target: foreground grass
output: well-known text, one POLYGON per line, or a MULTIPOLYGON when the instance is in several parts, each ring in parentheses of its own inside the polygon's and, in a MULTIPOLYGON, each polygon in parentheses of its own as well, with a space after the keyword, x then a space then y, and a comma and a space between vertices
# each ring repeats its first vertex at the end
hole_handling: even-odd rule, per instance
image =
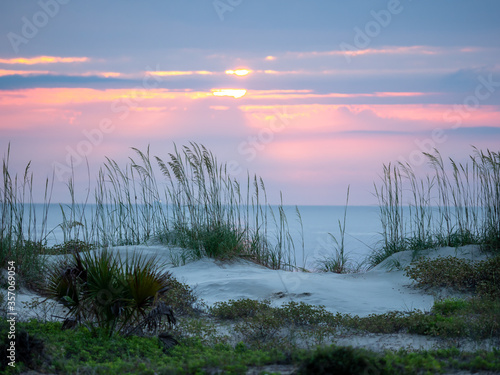
MULTIPOLYGON (((301 373, 327 374, 333 371, 347 371, 352 374, 369 368, 373 374, 409 374, 458 370, 480 371, 500 371, 500 351, 496 350, 490 351, 462 352, 455 348, 415 352, 402 350, 395 352, 388 351, 379 354, 360 349, 331 346, 311 350, 295 349, 284 351, 279 348, 271 349, 256 349, 241 343, 234 346, 223 343, 211 345, 203 343, 199 338, 183 339, 179 345, 167 351, 163 350, 162 345, 158 338, 117 336, 110 338, 106 335, 92 334, 84 328, 70 331, 62 331, 60 323, 43 323, 36 321, 18 323, 18 337, 22 337, 21 332, 29 332, 29 341, 30 349, 25 348, 28 343, 19 340, 17 344, 17 366, 4 368, 5 373, 20 373, 30 368, 45 372, 72 374, 120 374, 124 373, 147 374, 205 374, 214 373, 245 374, 248 369, 256 366, 287 365, 301 373)), ((2 337, 6 336, 6 321, 0 320, 2 337)))
MULTIPOLYGON (((25 358, 18 358, 32 365, 32 368, 37 368, 59 373, 101 373, 109 374, 132 373, 146 374, 151 373, 171 373, 176 374, 193 373, 215 367, 231 372, 239 373, 251 364, 263 364, 277 362, 283 359, 283 353, 256 350, 250 351, 235 349, 227 345, 221 344, 212 346, 202 345, 199 339, 183 340, 181 344, 165 353, 158 338, 137 337, 133 336, 126 338, 119 336, 109 338, 105 333, 93 335, 84 328, 73 331, 62 331, 60 323, 41 323, 37 321, 18 324, 18 330, 27 330, 30 335, 43 343, 35 350, 25 353, 25 358)), ((10 369, 11 373, 24 370, 27 366, 19 363, 17 369, 10 369)), ((21 351, 21 342, 17 351, 21 351)), ((4 330, 6 325, 2 324, 4 330)))

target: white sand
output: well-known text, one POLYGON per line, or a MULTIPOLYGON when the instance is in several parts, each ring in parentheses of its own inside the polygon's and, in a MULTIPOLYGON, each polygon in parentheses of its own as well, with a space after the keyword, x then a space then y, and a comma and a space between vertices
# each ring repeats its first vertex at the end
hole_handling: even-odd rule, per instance
MULTIPOLYGON (((194 288, 198 296, 210 305, 218 301, 245 298, 262 300, 269 299, 276 305, 292 300, 298 302, 302 301, 314 305, 323 305, 329 311, 364 316, 374 313, 382 313, 390 311, 407 311, 415 309, 427 311, 432 307, 435 297, 411 286, 412 281, 404 275, 404 271, 391 269, 397 261, 403 268, 410 264, 413 252, 407 251, 396 254, 366 273, 352 274, 315 273, 275 271, 245 260, 224 263, 209 259, 203 259, 177 267, 166 265, 176 278, 194 288)), ((179 252, 179 249, 170 249, 160 246, 131 246, 112 248, 123 256, 138 251, 147 256, 157 255, 159 261, 169 263, 170 259, 169 251, 179 252)), ((479 260, 485 258, 474 245, 456 249, 451 247, 427 251, 424 255, 432 258, 451 255, 463 258, 479 260)))

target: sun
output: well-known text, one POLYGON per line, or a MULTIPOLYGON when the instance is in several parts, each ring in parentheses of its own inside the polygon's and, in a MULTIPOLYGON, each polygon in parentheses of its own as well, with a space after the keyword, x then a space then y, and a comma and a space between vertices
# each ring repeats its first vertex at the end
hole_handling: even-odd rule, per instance
POLYGON ((235 70, 226 70, 225 73, 229 75, 244 76, 245 76, 251 73, 252 71, 248 69, 237 69, 235 70))
POLYGON ((224 96, 230 96, 236 98, 240 98, 242 97, 246 94, 247 90, 243 89, 212 89, 212 94, 215 96, 223 97, 224 96))

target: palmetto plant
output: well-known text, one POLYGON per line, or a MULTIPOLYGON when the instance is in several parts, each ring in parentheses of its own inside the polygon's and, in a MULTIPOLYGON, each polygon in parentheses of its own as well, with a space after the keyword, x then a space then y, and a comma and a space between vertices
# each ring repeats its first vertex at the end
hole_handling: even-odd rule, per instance
POLYGON ((111 336, 115 333, 128 334, 147 328, 156 331, 161 324, 164 317, 170 325, 175 323, 175 318, 170 308, 158 299, 168 290, 171 274, 162 270, 162 265, 158 263, 155 257, 147 259, 141 255, 135 255, 123 259, 118 255, 105 250, 96 252, 74 252, 69 259, 61 263, 49 272, 46 292, 48 296, 55 299, 69 309, 66 320, 85 325, 92 329, 99 327, 103 329, 111 336))

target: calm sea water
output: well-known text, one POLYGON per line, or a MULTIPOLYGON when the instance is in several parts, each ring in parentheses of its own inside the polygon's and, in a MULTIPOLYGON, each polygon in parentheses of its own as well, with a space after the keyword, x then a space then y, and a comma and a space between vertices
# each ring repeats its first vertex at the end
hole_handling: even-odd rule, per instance
MULTIPOLYGON (((339 220, 343 222, 345 206, 298 206, 302 220, 302 226, 297 215, 295 206, 285 206, 285 212, 287 217, 291 235, 295 245, 296 266, 307 266, 311 268, 317 259, 335 254, 335 242, 329 234, 330 232, 340 242, 339 220)), ((344 241, 347 254, 355 261, 361 261, 369 255, 373 247, 381 238, 380 234, 381 230, 378 207, 374 206, 348 206, 344 241)), ((59 205, 52 204, 49 209, 46 229, 48 246, 63 242, 63 233, 60 226, 63 221, 63 216, 59 205)), ((42 205, 36 205, 37 217, 41 217, 42 211, 42 205)), ((85 212, 89 220, 92 205, 89 205, 85 212)), ((37 226, 39 233, 41 229, 41 220, 37 219, 37 226)), ((277 212, 276 207, 272 208, 277 212)))
MULTIPOLYGON (((309 269, 313 266, 316 260, 335 254, 336 245, 331 235, 340 243, 341 239, 339 225, 339 219, 343 226, 345 206, 298 206, 302 220, 304 244, 304 252, 302 252, 302 244, 301 227, 295 212, 295 207, 286 207, 288 221, 296 249, 297 265, 305 264, 309 269)), ((355 262, 362 261, 371 253, 372 249, 381 238, 380 234, 381 230, 378 207, 372 206, 348 206, 345 226, 344 247, 347 254, 355 262)))

